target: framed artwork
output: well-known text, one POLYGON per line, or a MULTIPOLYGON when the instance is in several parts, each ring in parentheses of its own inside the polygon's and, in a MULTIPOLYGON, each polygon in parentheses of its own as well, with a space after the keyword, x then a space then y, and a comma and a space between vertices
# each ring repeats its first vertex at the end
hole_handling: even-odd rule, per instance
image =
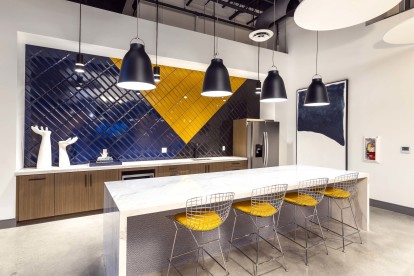
POLYGON ((348 103, 348 80, 340 81, 326 84, 328 94, 330 101, 330 105, 324 106, 304 106, 304 102, 307 89, 299 89, 297 92, 297 120, 296 143, 296 163, 299 165, 308 165, 335 168, 348 170, 348 103))
POLYGON ((364 154, 364 161, 370 162, 374 162, 379 163, 379 157, 380 137, 364 137, 364 144, 363 142, 364 148, 363 150, 364 154))

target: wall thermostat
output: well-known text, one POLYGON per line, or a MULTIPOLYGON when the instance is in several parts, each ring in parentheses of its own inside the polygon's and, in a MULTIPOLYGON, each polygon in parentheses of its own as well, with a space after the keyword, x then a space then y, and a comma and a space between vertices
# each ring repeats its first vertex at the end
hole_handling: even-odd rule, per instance
POLYGON ((402 146, 401 149, 401 153, 406 154, 410 154, 410 147, 408 146, 402 146))

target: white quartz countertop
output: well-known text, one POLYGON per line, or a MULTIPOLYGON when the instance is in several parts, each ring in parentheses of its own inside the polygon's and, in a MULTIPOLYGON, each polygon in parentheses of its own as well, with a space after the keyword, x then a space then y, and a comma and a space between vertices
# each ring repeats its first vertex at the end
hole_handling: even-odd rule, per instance
MULTIPOLYGON (((253 189, 276 184, 288 184, 288 190, 292 190, 297 189, 299 182, 308 179, 326 177, 332 182, 336 176, 342 175, 350 172, 349 171, 318 167, 306 166, 281 166, 279 167, 274 167, 201 174, 134 180, 110 182, 105 183, 107 190, 117 206, 122 216, 126 217, 153 213, 176 209, 185 208, 186 200, 190 198, 216 193, 225 192, 235 192, 235 199, 249 198, 253 189)), ((365 178, 369 176, 365 173, 360 173, 358 178, 365 178)))
POLYGON ((174 165, 200 164, 207 163, 221 162, 244 161, 248 159, 244 157, 227 156, 225 157, 210 157, 202 158, 180 159, 156 160, 147 161, 143 161, 123 162, 122 165, 112 165, 89 167, 88 164, 77 165, 73 165, 69 167, 64 168, 54 167, 48 169, 26 168, 21 169, 16 172, 16 176, 41 174, 56 173, 70 172, 91 171, 101 170, 120 169, 137 168, 154 167, 174 165))

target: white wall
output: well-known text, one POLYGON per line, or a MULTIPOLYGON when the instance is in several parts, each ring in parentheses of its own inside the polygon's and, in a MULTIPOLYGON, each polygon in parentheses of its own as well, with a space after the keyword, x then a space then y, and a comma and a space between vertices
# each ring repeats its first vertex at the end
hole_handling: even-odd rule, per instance
MULTIPOLYGON (((414 110, 413 106, 414 98, 414 46, 391 46, 382 42, 383 35, 392 27, 405 18, 414 16, 414 10, 398 15, 369 26, 361 25, 346 29, 320 33, 320 48, 319 71, 325 83, 331 82, 343 79, 349 79, 349 169, 371 173, 371 198, 409 207, 414 207, 414 201, 412 197, 414 193, 414 152, 410 155, 400 154, 400 146, 411 146, 414 150, 414 110), (363 162, 363 136, 380 136, 382 140, 380 149, 381 163, 377 164, 363 162)), ((288 149, 295 140, 295 97, 296 89, 305 88, 309 85, 315 72, 315 56, 316 34, 299 28, 290 20, 287 31, 288 35, 289 56, 292 62, 289 75, 291 88, 289 92, 290 102, 283 109, 275 111, 277 116, 290 127, 287 132, 287 143, 288 149)), ((295 155, 294 151, 289 151, 286 163, 291 163, 295 155)))
MULTIPOLYGON (((0 29, 1 37, 0 50, 1 54, 0 71, 0 122, 4 133, 1 137, 0 150, 2 157, 2 164, 0 168, 0 220, 15 218, 15 171, 22 167, 23 148, 24 74, 24 43, 75 51, 77 50, 78 22, 78 4, 63 0, 2 0, 0 11, 0 29)), ((86 6, 83 10, 83 40, 86 44, 83 48, 86 53, 122 58, 129 45, 130 39, 135 36, 135 19, 131 17, 96 9, 86 6)), ((160 64, 192 69, 205 70, 212 57, 212 38, 207 35, 164 25, 160 25, 159 48, 160 64)), ((228 40, 220 39, 220 54, 229 70, 232 76, 256 78, 257 48, 252 46, 228 40)), ((153 22, 140 20, 140 36, 145 40, 147 51, 151 54, 155 54, 155 27, 153 22)), ((262 66, 261 71, 265 72, 270 65, 271 50, 262 50, 262 66)), ((276 53, 281 70, 287 71, 288 55, 276 53)))

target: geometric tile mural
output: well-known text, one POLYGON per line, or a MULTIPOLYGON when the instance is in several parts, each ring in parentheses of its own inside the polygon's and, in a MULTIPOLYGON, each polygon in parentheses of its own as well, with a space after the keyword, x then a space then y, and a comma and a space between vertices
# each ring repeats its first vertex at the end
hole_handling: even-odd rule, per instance
MULTIPOLYGON (((204 77, 204 72, 166 66, 160 66, 162 74, 162 81, 158 83, 156 89, 149 91, 143 91, 142 94, 148 101, 175 131, 185 143, 188 143, 197 133, 210 119, 225 103, 229 97, 218 98, 206 97, 202 96, 200 92, 202 88, 204 77)), ((244 83, 246 79, 235 77, 230 77, 232 91, 237 92, 240 86, 244 83)), ((122 59, 112 59, 119 69, 122 64, 122 59)))
MULTIPOLYGON (((145 96, 150 92, 141 93, 122 89, 116 86, 119 69, 110 58, 92 55, 85 55, 86 69, 80 89, 77 89, 78 85, 77 75, 73 70, 73 63, 77 53, 67 51, 27 45, 26 50, 25 105, 25 139, 24 162, 25 167, 35 167, 41 138, 30 129, 31 125, 46 126, 51 130, 53 164, 58 165, 58 142, 77 135, 80 140, 67 148, 72 164, 82 164, 96 159, 104 148, 108 149, 111 156, 122 161, 150 160, 192 157, 194 143, 199 143, 199 156, 216 156, 231 155, 232 132, 231 134, 232 120, 246 117, 259 118, 259 99, 253 92, 256 81, 250 80, 243 81, 239 89, 221 106, 215 111, 199 130, 182 139, 145 96), (168 153, 161 154, 161 147, 168 147, 168 153), (226 146, 226 151, 221 151, 221 145, 226 146)), ((176 70, 172 67, 162 68, 163 78, 165 72, 176 70)), ((233 91, 235 91, 235 85, 232 80, 233 91)), ((180 85, 178 82, 171 90, 180 85)), ((177 101, 174 106, 181 103, 177 101)), ((215 99, 223 102, 223 99, 215 99)))

